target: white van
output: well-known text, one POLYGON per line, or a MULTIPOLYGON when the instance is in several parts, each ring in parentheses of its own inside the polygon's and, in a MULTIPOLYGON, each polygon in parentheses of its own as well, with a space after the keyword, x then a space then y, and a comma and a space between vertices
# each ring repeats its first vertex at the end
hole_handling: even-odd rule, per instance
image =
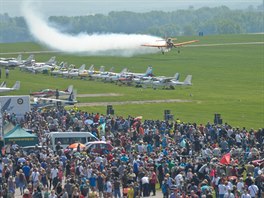
POLYGON ((71 144, 78 142, 84 144, 88 142, 94 141, 98 141, 98 138, 93 135, 92 133, 88 132, 51 132, 47 134, 50 141, 52 150, 55 151, 57 143, 59 142, 61 143, 61 147, 64 149, 71 144))

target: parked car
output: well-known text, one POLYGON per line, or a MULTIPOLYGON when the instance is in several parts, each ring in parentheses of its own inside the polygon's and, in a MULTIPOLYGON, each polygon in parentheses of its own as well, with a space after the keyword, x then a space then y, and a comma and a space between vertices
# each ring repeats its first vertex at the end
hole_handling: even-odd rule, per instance
POLYGON ((21 149, 24 155, 30 155, 32 153, 38 154, 39 153, 41 149, 46 149, 44 150, 48 149, 51 151, 49 152, 53 152, 46 146, 42 146, 37 145, 33 146, 29 146, 21 147, 21 149))
POLYGON ((114 148, 110 143, 103 141, 92 141, 94 142, 90 142, 86 143, 86 149, 87 153, 97 153, 101 155, 103 154, 107 154, 113 150, 114 148))

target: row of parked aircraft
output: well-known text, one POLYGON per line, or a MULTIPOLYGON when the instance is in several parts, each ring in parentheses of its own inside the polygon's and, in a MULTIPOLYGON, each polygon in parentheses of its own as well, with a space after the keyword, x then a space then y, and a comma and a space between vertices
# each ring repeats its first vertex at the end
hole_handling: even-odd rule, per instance
POLYGON ((78 78, 78 77, 82 79, 86 78, 92 80, 100 80, 106 82, 114 82, 118 84, 134 85, 138 87, 142 86, 145 87, 159 88, 160 87, 165 88, 169 88, 173 89, 175 86, 184 85, 191 85, 192 75, 187 75, 184 81, 179 81, 179 76, 180 76, 177 72, 174 77, 158 76, 154 76, 152 66, 148 67, 145 73, 138 73, 130 72, 126 67, 119 73, 114 72, 112 67, 109 71, 105 71, 105 67, 101 66, 99 70, 95 70, 94 66, 92 64, 87 70, 85 63, 78 68, 76 68, 74 64, 69 65, 65 62, 62 62, 58 65, 56 65, 56 56, 50 58, 47 62, 42 63, 38 63, 34 62, 34 64, 28 65, 23 64, 19 66, 20 70, 36 73, 42 73, 45 71, 49 72, 53 76, 60 76, 66 78, 78 78))

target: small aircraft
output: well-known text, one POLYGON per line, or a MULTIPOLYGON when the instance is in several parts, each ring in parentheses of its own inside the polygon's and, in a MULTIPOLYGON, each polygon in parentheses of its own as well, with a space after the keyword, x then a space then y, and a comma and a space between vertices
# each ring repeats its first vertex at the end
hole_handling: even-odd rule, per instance
POLYGON ((19 90, 20 88, 20 81, 16 81, 16 82, 13 87, 9 88, 5 86, 7 85, 5 85, 2 87, 0 87, 0 92, 3 93, 1 92, 6 92, 15 90, 19 90))
MULTIPOLYGON (((42 90, 37 92, 33 92, 29 94, 32 96, 37 97, 47 97, 45 98, 49 97, 56 96, 56 94, 57 90, 51 89, 44 89, 42 90)), ((72 93, 73 89, 73 85, 69 85, 67 89, 63 91, 58 90, 58 94, 59 96, 70 95, 72 93)))
POLYGON ((159 82, 164 82, 165 80, 168 81, 172 80, 177 81, 179 81, 180 74, 178 73, 176 73, 173 77, 161 76, 157 76, 153 77, 151 76, 139 78, 133 78, 133 80, 136 85, 136 87, 140 86, 141 85, 152 85, 154 81, 159 82))
POLYGON ((187 75, 187 76, 183 82, 181 82, 175 79, 164 79, 156 81, 154 81, 153 80, 152 85, 154 89, 158 87, 168 88, 173 89, 176 87, 174 86, 188 86, 192 85, 191 81, 192 79, 192 75, 187 75))
POLYGON ((178 39, 172 38, 167 38, 163 40, 159 40, 155 43, 149 43, 143 44, 140 46, 149 47, 155 47, 161 50, 162 54, 166 53, 164 52, 168 52, 173 48, 178 48, 178 53, 180 53, 180 51, 179 47, 183 47, 182 46, 196 42, 200 41, 198 40, 192 40, 179 43, 174 43, 173 41, 178 39))
POLYGON ((92 64, 88 70, 85 69, 80 71, 79 70, 79 74, 80 78, 83 78, 88 77, 93 74, 94 70, 94 66, 92 64))
POLYGON ((62 76, 65 77, 70 78, 77 77, 79 76, 79 72, 83 71, 85 68, 85 64, 84 64, 79 67, 81 68, 75 68, 75 67, 74 65, 70 67, 67 71, 62 72, 62 76))
POLYGON ((62 106, 73 105, 77 103, 78 101, 76 99, 76 91, 72 91, 68 98, 69 99, 64 100, 60 99, 48 98, 37 98, 39 97, 34 98, 32 103, 31 104, 32 107, 35 108, 41 108, 58 106, 62 106))
POLYGON ((153 70, 152 66, 148 66, 148 67, 145 73, 138 73, 128 72, 124 72, 124 76, 132 76, 134 78, 140 78, 149 76, 153 76, 153 70))
POLYGON ((22 55, 20 55, 22 54, 18 55, 18 57, 14 59, 4 60, 0 60, 0 65, 8 67, 11 66, 18 66, 16 65, 22 64, 22 55))

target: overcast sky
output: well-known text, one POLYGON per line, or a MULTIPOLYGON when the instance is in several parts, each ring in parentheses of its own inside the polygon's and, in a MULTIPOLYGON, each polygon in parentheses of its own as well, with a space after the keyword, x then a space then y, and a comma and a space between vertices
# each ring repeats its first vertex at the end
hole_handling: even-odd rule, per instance
MULTIPOLYGON (((34 4, 38 4, 38 7, 41 7, 41 12, 47 16, 56 15, 61 15, 74 16, 92 14, 100 13, 105 14, 109 13, 111 11, 124 11, 145 12, 153 10, 171 11, 179 9, 185 9, 190 7, 188 6, 192 6, 195 8, 206 6, 214 7, 216 6, 225 5, 233 9, 237 9, 246 8, 251 5, 255 7, 262 4, 264 0, 33 0, 34 4)), ((11 16, 21 16, 21 7, 23 0, 0 0, 0 13, 7 13, 11 16)))

